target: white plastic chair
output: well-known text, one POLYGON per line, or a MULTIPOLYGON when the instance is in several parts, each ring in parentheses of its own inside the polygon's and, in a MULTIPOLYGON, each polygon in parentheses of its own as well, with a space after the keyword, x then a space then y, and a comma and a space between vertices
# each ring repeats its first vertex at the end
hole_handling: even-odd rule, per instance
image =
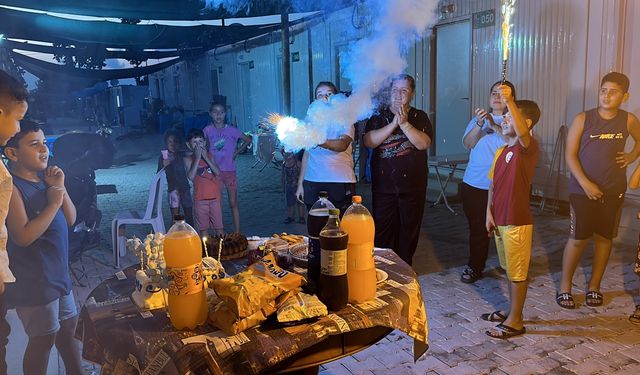
POLYGON ((154 232, 165 232, 164 220, 162 214, 162 194, 165 181, 165 170, 161 169, 154 177, 150 185, 148 203, 145 211, 135 211, 135 210, 119 212, 116 214, 112 222, 112 242, 116 268, 120 268, 120 264, 119 257, 126 255, 126 240, 124 232, 119 233, 119 227, 122 225, 132 224, 137 225, 143 224, 152 225, 154 232))

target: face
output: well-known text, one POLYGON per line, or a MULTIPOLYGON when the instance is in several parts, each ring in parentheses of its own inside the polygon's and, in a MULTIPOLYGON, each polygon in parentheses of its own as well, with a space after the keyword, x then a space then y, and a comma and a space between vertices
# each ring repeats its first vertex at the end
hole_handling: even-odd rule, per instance
POLYGON ((506 115, 505 113, 503 120, 501 124, 502 132, 503 135, 508 136, 513 136, 517 135, 515 133, 513 119, 511 115, 511 113, 507 113, 506 115))
POLYGON ((317 100, 321 100, 325 102, 328 102, 330 97, 335 94, 334 93, 332 87, 326 86, 319 86, 317 90, 316 91, 316 98, 317 100))
POLYGON ((169 152, 175 153, 177 150, 177 142, 176 137, 171 135, 172 136, 168 136, 166 140, 166 145, 169 152))
POLYGON ((604 82, 599 91, 599 106, 605 109, 612 109, 617 108, 624 102, 628 99, 628 93, 623 92, 622 88, 619 84, 612 82, 604 82))
POLYGON ((501 99, 500 94, 499 85, 494 85, 496 86, 492 87, 490 95, 491 97, 490 101, 490 105, 491 109, 495 112, 499 112, 503 113, 506 109, 506 105, 501 99))
POLYGON ((0 146, 4 146, 8 140, 12 138, 14 135, 20 131, 20 122, 24 117, 28 108, 27 102, 23 101, 21 102, 17 102, 6 110, 4 108, 0 108, 0 146))
POLYGON ((225 109, 222 106, 218 105, 213 106, 213 107, 210 112, 210 116, 212 117, 214 124, 223 124, 225 119, 226 113, 225 109))
POLYGON ((30 132, 20 139, 16 148, 10 148, 9 158, 14 162, 18 162, 22 168, 33 171, 44 171, 47 167, 49 155, 49 149, 46 144, 46 139, 41 129, 36 132, 30 132))
POLYGON ((189 141, 189 145, 192 150, 194 150, 198 147, 204 148, 205 147, 205 143, 204 138, 200 137, 194 137, 189 141))
POLYGON ((414 94, 409 81, 405 79, 398 79, 393 82, 391 89, 391 104, 396 107, 404 106, 408 106, 413 97, 413 93, 414 94))

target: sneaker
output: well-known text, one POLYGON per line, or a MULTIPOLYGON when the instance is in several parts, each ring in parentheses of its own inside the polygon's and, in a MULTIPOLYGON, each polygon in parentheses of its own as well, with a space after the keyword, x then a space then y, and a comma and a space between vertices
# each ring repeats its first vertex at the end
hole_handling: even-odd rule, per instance
POLYGON ((479 279, 482 278, 482 272, 479 272, 475 271, 469 267, 465 268, 461 275, 460 280, 464 283, 469 283, 467 284, 473 283, 479 279))

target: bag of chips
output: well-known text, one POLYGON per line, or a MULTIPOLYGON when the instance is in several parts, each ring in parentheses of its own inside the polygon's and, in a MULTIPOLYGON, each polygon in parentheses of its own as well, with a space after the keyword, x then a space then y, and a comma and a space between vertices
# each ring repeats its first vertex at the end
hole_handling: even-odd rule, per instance
POLYGON ((245 270, 230 278, 219 279, 212 282, 216 294, 226 303, 226 307, 238 318, 246 318, 266 307, 273 304, 277 297, 290 291, 295 290, 304 285, 305 279, 301 276, 284 270, 277 265, 273 254, 268 254, 259 261, 251 265, 245 270))
POLYGON ((299 293, 285 300, 277 311, 277 321, 283 323, 294 322, 317 317, 328 315, 327 307, 314 295, 310 295, 303 293, 299 293))

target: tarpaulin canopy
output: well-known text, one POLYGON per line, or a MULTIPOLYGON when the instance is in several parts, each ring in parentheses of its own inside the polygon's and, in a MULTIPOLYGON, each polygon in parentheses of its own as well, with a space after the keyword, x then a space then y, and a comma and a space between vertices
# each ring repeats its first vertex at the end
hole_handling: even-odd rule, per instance
POLYGON ((13 50, 20 50, 55 55, 53 54, 61 55, 66 53, 75 55, 76 53, 85 54, 97 53, 102 56, 108 59, 122 58, 123 59, 135 59, 141 61, 149 59, 161 59, 180 56, 187 54, 194 55, 203 52, 203 49, 195 47, 193 48, 180 50, 176 49, 170 50, 160 50, 146 51, 136 48, 131 48, 124 50, 109 50, 101 46, 92 45, 88 46, 58 47, 25 42, 19 42, 8 40, 3 40, 3 46, 13 50))

